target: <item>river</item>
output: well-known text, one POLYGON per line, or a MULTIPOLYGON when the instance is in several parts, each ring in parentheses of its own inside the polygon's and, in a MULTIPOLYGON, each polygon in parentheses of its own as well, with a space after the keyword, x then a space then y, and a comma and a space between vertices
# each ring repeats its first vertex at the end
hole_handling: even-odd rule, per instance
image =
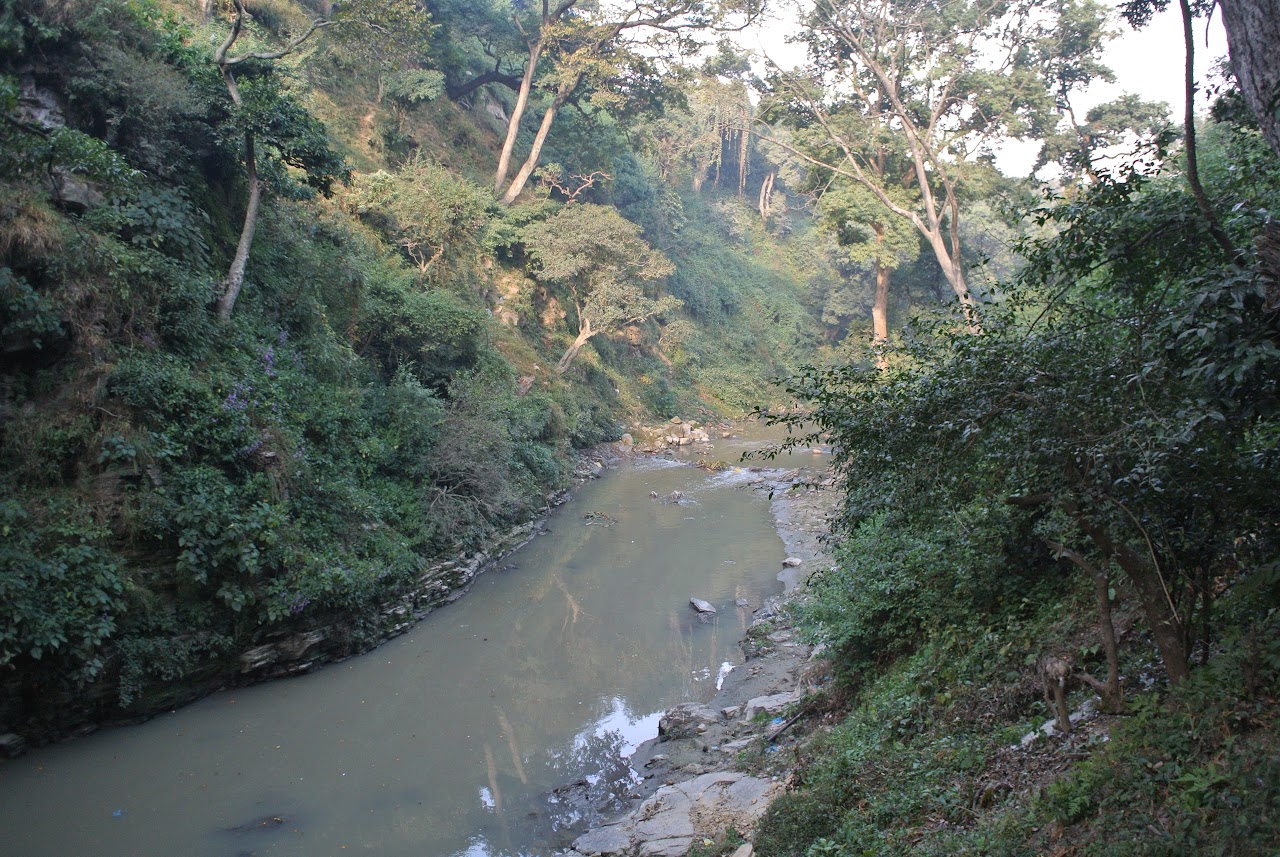
MULTIPOLYGON (((752 612, 734 603, 743 598, 754 608, 777 591, 782 544, 774 529, 767 494, 748 485, 753 475, 739 468, 713 474, 692 466, 686 462, 633 458, 576 490, 573 499, 552 513, 547 532, 477 579, 468 595, 371 653, 304 675, 217 694, 141 725, 105 730, 0 764, 0 853, 9 857, 240 857, 246 855, 468 857, 546 854, 634 782, 627 757, 639 742, 656 735, 659 712, 679 702, 709 699, 721 674, 742 659, 737 646, 752 612), (688 604, 691 595, 713 602, 719 613, 705 621, 688 604)), ((712 457, 735 462, 747 442, 720 440, 712 457)))

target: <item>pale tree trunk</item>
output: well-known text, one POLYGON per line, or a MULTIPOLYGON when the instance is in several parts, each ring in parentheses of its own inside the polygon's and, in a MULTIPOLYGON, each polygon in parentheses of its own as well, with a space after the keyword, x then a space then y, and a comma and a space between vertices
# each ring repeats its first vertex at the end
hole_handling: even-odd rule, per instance
POLYGON ((776 171, 771 171, 762 183, 759 195, 758 204, 758 208, 763 223, 767 225, 772 202, 773 188, 776 175, 776 171))
MULTIPOLYGON (((877 257, 875 265, 876 286, 872 310, 873 330, 872 342, 877 368, 882 371, 887 368, 888 363, 884 350, 888 343, 888 332, 887 313, 889 289, 891 276, 891 269, 883 265, 877 257)), ((877 232, 882 234, 883 226, 876 226, 877 232)))
MULTIPOLYGON (((262 194, 262 185, 256 169, 255 141, 252 132, 245 131, 245 162, 248 196, 245 216, 235 255, 223 283, 217 306, 218 316, 223 323, 229 320, 244 282, 247 263, 255 235, 262 194)), ((233 69, 237 64, 250 60, 268 61, 282 58, 295 50, 320 29, 330 24, 327 19, 315 19, 309 28, 280 50, 268 52, 252 52, 236 57, 229 56, 229 52, 242 33, 246 15, 243 0, 234 0, 235 15, 230 32, 215 52, 214 59, 237 111, 243 105, 233 69)))
POLYGON ((517 98, 508 122, 507 133, 503 143, 495 176, 494 193, 499 193, 506 181, 515 144, 518 135, 520 123, 528 102, 533 80, 543 47, 541 39, 529 44, 529 58, 517 92, 517 98))
POLYGON ((243 284, 248 260, 255 234, 262 193, 261 183, 257 174, 254 141, 252 133, 245 133, 245 166, 249 193, 244 220, 235 255, 223 284, 222 292, 217 305, 218 317, 224 323, 229 321, 243 284))
POLYGON ((1223 16, 1232 67, 1247 105, 1258 121, 1264 136, 1276 153, 1280 155, 1280 0, 1220 0, 1219 5, 1223 16))
POLYGON ((504 205, 511 205, 521 192, 538 164, 540 154, 558 111, 569 93, 575 87, 562 87, 545 112, 541 123, 533 141, 529 154, 514 178, 501 200, 504 205))
POLYGON ((216 4, 216 0, 201 0, 200 5, 201 9, 202 19, 207 22, 212 19, 213 14, 216 4))
POLYGON ((586 342, 597 333, 592 327, 589 318, 583 318, 580 330, 574 341, 569 347, 559 361, 556 368, 557 374, 563 374, 586 342))
POLYGON ((692 188, 694 193, 700 195, 709 171, 709 162, 699 162, 692 176, 692 188))

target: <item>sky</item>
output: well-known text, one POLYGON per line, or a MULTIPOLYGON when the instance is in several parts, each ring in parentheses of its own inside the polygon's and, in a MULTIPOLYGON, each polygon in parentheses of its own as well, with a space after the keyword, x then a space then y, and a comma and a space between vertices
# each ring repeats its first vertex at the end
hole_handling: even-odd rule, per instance
MULTIPOLYGON (((1149 101, 1163 101, 1169 104, 1173 121, 1180 121, 1183 110, 1183 49, 1181 19, 1175 3, 1157 15, 1146 28, 1137 32, 1121 21, 1116 22, 1121 35, 1106 47, 1105 62, 1116 74, 1116 84, 1095 83, 1074 102, 1079 115, 1097 104, 1113 99, 1126 92, 1134 93, 1149 101)), ((745 48, 767 55, 782 67, 791 67, 804 62, 803 48, 786 43, 786 35, 796 29, 791 20, 772 20, 763 27, 743 34, 739 42, 745 48)), ((1215 16, 1207 28, 1203 20, 1195 25, 1196 70, 1202 89, 1197 98, 1196 112, 1204 112, 1208 106, 1202 88, 1214 64, 1228 52, 1220 18, 1215 16)), ((1036 142, 1014 143, 1003 147, 997 154, 997 165, 1005 174, 1023 176, 1029 172, 1039 148, 1036 142)))

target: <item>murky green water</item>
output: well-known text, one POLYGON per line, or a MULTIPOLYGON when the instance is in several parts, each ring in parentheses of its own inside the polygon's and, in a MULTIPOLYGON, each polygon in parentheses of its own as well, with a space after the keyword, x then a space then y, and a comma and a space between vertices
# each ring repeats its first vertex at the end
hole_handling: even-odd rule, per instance
MULTIPOLYGON (((736 645, 751 615, 734 601, 745 597, 754 606, 776 591, 782 545, 772 528, 767 496, 748 487, 742 471, 717 474, 662 461, 636 461, 584 486, 549 521, 550 531, 479 579, 468 596, 433 614, 408 634, 362 657, 300 677, 219 694, 140 726, 110 730, 0 764, 0 853, 14 857, 142 857, 365 854, 430 856, 544 853, 562 842, 565 829, 628 784, 626 756, 637 743, 656 734, 658 712, 678 702, 710 698, 721 666, 741 659, 736 645), (716 619, 703 623, 687 603, 691 595, 707 599, 720 608, 716 619), (651 499, 649 492, 685 494, 681 503, 651 499)), ((722 441, 714 456, 735 458, 742 445, 722 441)))

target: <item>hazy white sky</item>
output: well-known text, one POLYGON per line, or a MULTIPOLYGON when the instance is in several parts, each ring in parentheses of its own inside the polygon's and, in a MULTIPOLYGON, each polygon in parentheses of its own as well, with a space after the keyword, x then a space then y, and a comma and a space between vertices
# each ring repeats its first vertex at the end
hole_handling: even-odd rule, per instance
MULTIPOLYGON (((1107 46, 1106 62, 1116 74, 1116 84, 1096 83, 1075 103, 1080 113, 1095 105, 1112 99, 1126 92, 1135 93, 1150 101, 1164 101, 1170 105, 1172 119, 1179 121, 1183 110, 1183 47, 1181 18, 1174 3, 1159 15, 1142 31, 1134 31, 1121 21, 1117 26, 1123 34, 1107 46)), ((804 63, 803 49, 786 43, 786 35, 795 28, 788 20, 773 20, 755 31, 743 34, 740 43, 745 48, 766 54, 776 63, 788 67, 804 63)), ((1202 85, 1207 81, 1211 67, 1228 52, 1220 18, 1215 16, 1207 30, 1203 20, 1195 25, 1197 76, 1202 85)), ((1029 171, 1039 147, 1038 143, 1008 145, 998 156, 999 167, 1008 175, 1024 175, 1029 171)), ((1201 89, 1197 99, 1197 111, 1203 111, 1208 106, 1201 89)))

